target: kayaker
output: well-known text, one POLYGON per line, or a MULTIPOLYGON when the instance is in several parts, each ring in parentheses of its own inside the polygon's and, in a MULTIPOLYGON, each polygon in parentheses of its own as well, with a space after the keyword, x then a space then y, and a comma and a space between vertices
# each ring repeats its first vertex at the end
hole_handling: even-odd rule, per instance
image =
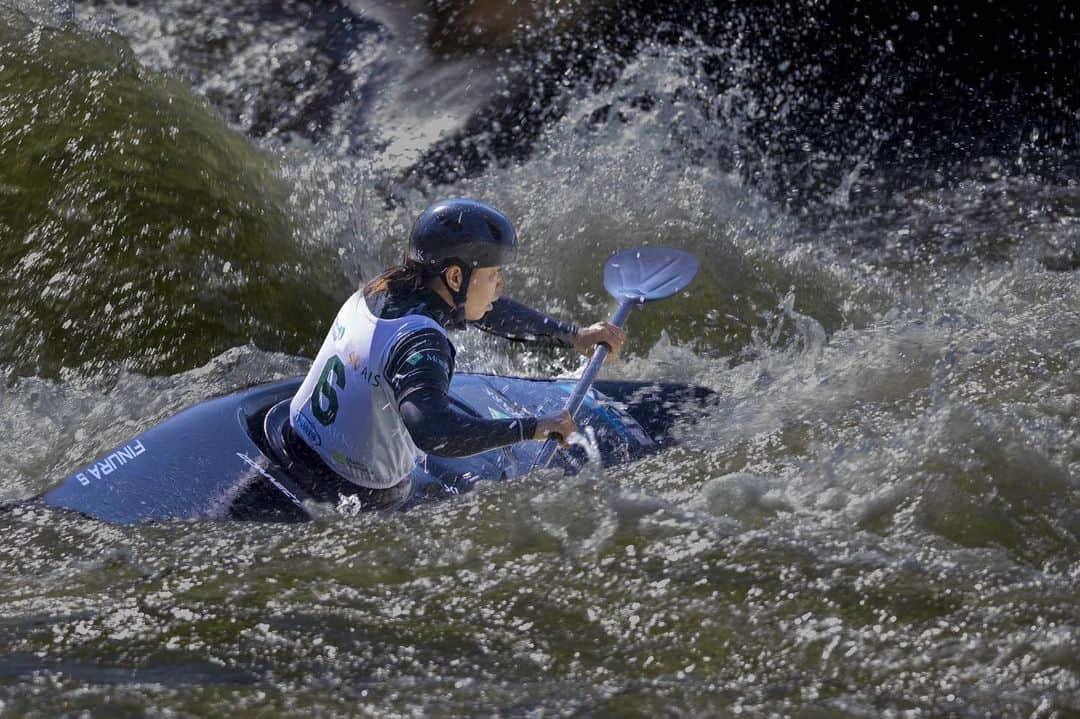
POLYGON ((292 400, 284 439, 290 458, 320 478, 328 496, 354 494, 364 507, 391 507, 409 497, 409 473, 420 453, 459 457, 526 440, 543 439, 553 433, 565 439, 577 429, 568 413, 489 419, 462 412, 453 405, 448 394, 456 354, 447 332, 472 326, 512 340, 550 342, 588 354, 597 343, 609 344, 613 360, 624 340, 623 330, 603 321, 582 328, 556 320, 501 295, 503 285, 502 268, 515 261, 518 240, 512 223, 502 212, 477 200, 454 198, 431 204, 415 221, 405 262, 385 271, 344 302, 306 378, 292 400))

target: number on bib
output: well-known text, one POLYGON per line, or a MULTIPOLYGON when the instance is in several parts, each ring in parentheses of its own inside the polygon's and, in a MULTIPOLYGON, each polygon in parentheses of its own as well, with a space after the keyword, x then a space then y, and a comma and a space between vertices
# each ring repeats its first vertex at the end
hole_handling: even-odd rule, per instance
POLYGON ((345 367, 340 358, 335 355, 330 358, 325 365, 310 401, 312 414, 323 426, 327 426, 334 422, 339 406, 339 400, 336 392, 331 383, 331 376, 334 384, 340 389, 345 389, 345 367))

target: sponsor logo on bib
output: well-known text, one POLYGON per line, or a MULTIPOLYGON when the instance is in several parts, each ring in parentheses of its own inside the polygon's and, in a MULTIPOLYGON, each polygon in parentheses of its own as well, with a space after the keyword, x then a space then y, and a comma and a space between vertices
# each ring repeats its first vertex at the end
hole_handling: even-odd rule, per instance
POLYGON ((322 442, 321 437, 316 429, 310 421, 301 413, 297 413, 293 419, 294 426, 299 430, 312 446, 321 446, 322 442))

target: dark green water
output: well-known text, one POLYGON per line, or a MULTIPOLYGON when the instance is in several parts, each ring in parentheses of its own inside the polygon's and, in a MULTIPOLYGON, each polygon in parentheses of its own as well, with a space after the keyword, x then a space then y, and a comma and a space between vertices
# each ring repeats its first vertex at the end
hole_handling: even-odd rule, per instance
POLYGON ((300 352, 314 348, 306 318, 331 312, 348 284, 331 256, 304 244, 289 210, 290 187, 281 178, 275 161, 225 125, 209 106, 179 82, 142 69, 120 36, 89 37, 76 31, 35 27, 24 17, 4 8, 0 17, 0 80, 3 91, 0 149, 0 200, 3 303, 8 321, 0 338, 0 362, 17 373, 56 376, 64 366, 98 369, 120 366, 154 374, 189 367, 244 340, 300 352))
MULTIPOLYGON (((1080 188, 980 167, 954 188, 914 188, 810 227, 728 174, 697 162, 695 149, 723 142, 732 128, 684 100, 697 81, 694 46, 646 48, 609 89, 567 98, 568 113, 549 128, 533 155, 443 187, 399 185, 401 124, 382 126, 373 112, 369 151, 358 154, 299 140, 251 139, 224 121, 176 68, 159 73, 173 27, 212 26, 206 16, 135 6, 106 6, 130 39, 85 25, 57 29, 0 9, 0 249, 2 264, 0 503, 30 499, 103 451, 201 398, 304 371, 338 304, 359 281, 398 256, 409 219, 433 197, 460 193, 487 198, 517 219, 525 247, 508 291, 563 317, 587 321, 609 313, 598 269, 612 249, 661 242, 696 252, 703 272, 686 294, 632 317, 630 351, 608 376, 699 383, 720 392, 704 424, 677 430, 683 446, 639 463, 571 479, 540 475, 397 516, 350 515, 326 506, 318 521, 302 526, 202 523, 115 527, 19 501, 0 519, 0 716, 465 716, 1071 717, 1080 713, 1080 284, 1065 260, 1079 230, 1080 188), (597 124, 597 110, 646 91, 656 100, 597 124)), ((514 348, 474 333, 457 337, 461 368, 542 375, 575 369, 573 357, 514 348)), ((431 89, 387 59, 373 81, 383 104, 431 89)), ((384 38, 365 51, 383 59, 405 51, 384 38)), ((269 60, 294 54, 286 41, 265 49, 269 60)))

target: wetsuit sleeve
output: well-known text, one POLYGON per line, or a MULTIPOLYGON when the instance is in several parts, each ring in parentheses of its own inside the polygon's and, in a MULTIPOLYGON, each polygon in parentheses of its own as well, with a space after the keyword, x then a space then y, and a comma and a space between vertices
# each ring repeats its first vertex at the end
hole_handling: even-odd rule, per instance
POLYGON ((447 393, 429 388, 414 392, 398 405, 401 416, 415 444, 425 453, 456 458, 534 438, 537 420, 533 417, 524 417, 495 420, 484 419, 461 411, 451 405, 447 393))
POLYGON ((493 303, 492 309, 481 318, 471 324, 483 330, 516 341, 529 341, 548 340, 564 346, 571 347, 579 328, 575 325, 561 322, 545 315, 514 300, 501 297, 493 303))
POLYGON ((445 335, 433 329, 424 329, 405 335, 392 349, 385 373, 398 404, 415 391, 426 388, 437 388, 447 392, 453 372, 454 351, 445 335))
POLYGON ((397 402, 400 415, 415 445, 426 453, 452 457, 465 456, 532 438, 536 430, 536 417, 521 417, 493 420, 472 415, 452 406, 448 392, 453 370, 453 349, 445 336, 435 330, 422 330, 404 337, 393 350, 386 368, 386 375, 397 402))

